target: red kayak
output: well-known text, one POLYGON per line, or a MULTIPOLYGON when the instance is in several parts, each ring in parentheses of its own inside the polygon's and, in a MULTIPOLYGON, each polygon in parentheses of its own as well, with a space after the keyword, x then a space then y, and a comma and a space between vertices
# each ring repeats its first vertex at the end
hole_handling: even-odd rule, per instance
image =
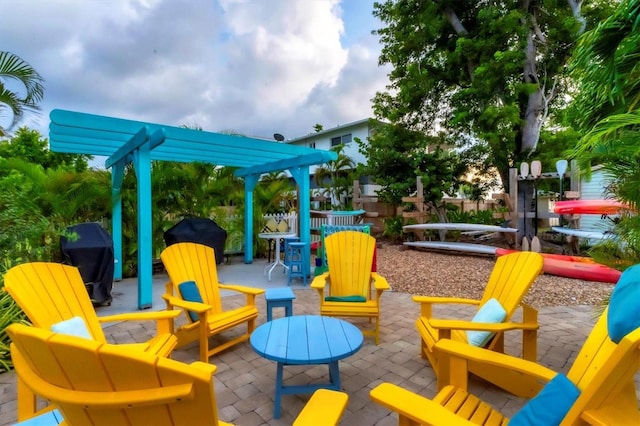
MULTIPOLYGON (((586 257, 544 253, 540 253, 544 260, 543 267, 543 271, 547 274, 571 278, 616 284, 622 272, 617 270, 595 262, 592 258, 586 257)), ((516 252, 516 250, 498 248, 495 255, 499 256, 514 252, 516 252)))
POLYGON ((574 262, 556 259, 544 258, 543 271, 548 274, 591 281, 595 281, 616 284, 622 272, 598 263, 590 263, 574 262))
POLYGON ((560 214, 594 214, 601 215, 618 214, 622 209, 629 208, 625 204, 612 200, 570 200, 566 201, 556 201, 554 207, 554 212, 560 214))

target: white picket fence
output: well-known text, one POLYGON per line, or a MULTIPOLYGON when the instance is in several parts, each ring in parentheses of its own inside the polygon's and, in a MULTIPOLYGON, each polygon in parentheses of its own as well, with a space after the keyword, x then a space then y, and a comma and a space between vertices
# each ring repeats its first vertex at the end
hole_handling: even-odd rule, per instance
MULTIPOLYGON (((298 233, 298 223, 297 212, 290 212, 292 213, 281 214, 265 215, 264 218, 265 222, 272 218, 279 222, 280 221, 285 220, 287 223, 291 232, 298 233)), ((334 216, 332 219, 332 223, 338 225, 352 225, 354 222, 354 217, 346 215, 344 216, 334 216)), ((311 228, 320 228, 323 223, 327 224, 327 218, 311 218, 311 228)))
MULTIPOLYGON (((288 225, 289 231, 294 233, 299 234, 297 212, 291 212, 293 213, 265 215, 263 217, 265 223, 272 218, 279 222, 285 220, 288 225)), ((244 240, 241 238, 234 238, 233 241, 227 240, 227 245, 225 249, 225 254, 235 254, 243 252, 244 240)), ((342 225, 349 225, 353 224, 353 216, 335 216, 331 219, 333 224, 342 225)), ((311 218, 311 228, 315 228, 319 229, 323 223, 327 224, 327 218, 311 218)), ((311 241, 316 241, 320 239, 319 235, 311 234, 311 241)))

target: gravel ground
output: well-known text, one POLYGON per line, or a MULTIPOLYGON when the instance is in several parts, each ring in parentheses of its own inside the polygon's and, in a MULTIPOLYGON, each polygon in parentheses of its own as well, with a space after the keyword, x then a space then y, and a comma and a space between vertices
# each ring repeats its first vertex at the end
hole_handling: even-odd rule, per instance
MULTIPOLYGON (((444 253, 415 249, 408 249, 404 246, 380 242, 378 246, 377 257, 378 272, 386 278, 394 291, 405 292, 418 295, 453 296, 477 299, 481 297, 486 283, 495 263, 495 257, 476 255, 467 255, 444 253)), ((535 307, 540 308, 546 306, 599 305, 607 298, 613 288, 612 284, 579 280, 543 274, 539 276, 525 298, 526 302, 535 307)))

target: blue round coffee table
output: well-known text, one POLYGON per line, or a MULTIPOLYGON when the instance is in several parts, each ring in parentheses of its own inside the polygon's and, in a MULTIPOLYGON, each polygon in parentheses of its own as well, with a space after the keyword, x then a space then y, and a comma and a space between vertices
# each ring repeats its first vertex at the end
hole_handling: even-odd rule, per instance
POLYGON ((311 393, 320 388, 341 390, 338 361, 352 355, 360 349, 363 343, 363 336, 361 331, 353 325, 337 318, 311 315, 302 315, 281 318, 271 321, 259 326, 252 334, 250 338, 250 344, 257 354, 267 359, 277 362, 277 370, 275 390, 274 419, 278 419, 280 415, 280 402, 282 394, 290 394, 311 393), (329 383, 292 386, 283 386, 283 366, 288 365, 316 365, 319 364, 328 364, 329 370, 329 383))

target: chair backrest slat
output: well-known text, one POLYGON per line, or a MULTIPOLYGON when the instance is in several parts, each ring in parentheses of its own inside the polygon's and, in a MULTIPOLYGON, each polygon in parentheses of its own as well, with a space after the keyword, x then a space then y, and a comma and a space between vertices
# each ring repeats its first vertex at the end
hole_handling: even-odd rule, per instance
POLYGON ((326 237, 325 242, 328 267, 331 274, 331 296, 361 296, 371 299, 371 270, 376 241, 374 237, 360 231, 340 231, 326 237))
POLYGON ((530 252, 517 252, 498 257, 495 265, 490 276, 481 300, 481 305, 493 297, 498 300, 507 313, 507 319, 512 316, 541 272, 543 265, 543 259, 538 253, 530 252))
POLYGON ((15 266, 6 273, 4 288, 13 298, 34 325, 48 330, 52 325, 76 316, 83 318, 90 334, 96 340, 106 343, 106 338, 98 320, 96 313, 79 271, 76 267, 57 263, 41 262, 33 262, 15 266))
POLYGON ((222 312, 222 305, 219 287, 219 283, 214 249, 206 245, 186 242, 173 244, 165 249, 161 254, 161 259, 174 286, 174 294, 179 294, 178 286, 185 281, 195 281, 201 296, 204 303, 212 306, 212 313, 214 314, 222 312))

